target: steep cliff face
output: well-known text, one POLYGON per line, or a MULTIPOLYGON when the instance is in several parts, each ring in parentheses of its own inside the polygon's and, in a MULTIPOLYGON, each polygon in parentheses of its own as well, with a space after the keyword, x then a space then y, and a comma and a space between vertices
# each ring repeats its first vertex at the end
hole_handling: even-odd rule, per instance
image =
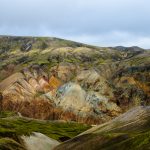
POLYGON ((0 90, 2 93, 4 98, 3 103, 3 108, 6 110, 11 110, 19 112, 25 116, 42 119, 61 120, 70 120, 92 124, 97 124, 105 122, 113 118, 135 106, 145 105, 149 105, 150 97, 150 52, 136 47, 125 48, 123 47, 110 48, 96 47, 59 39, 54 38, 10 37, 1 37, 0 40, 1 45, 0 48, 1 55, 0 56, 0 81, 0 90))

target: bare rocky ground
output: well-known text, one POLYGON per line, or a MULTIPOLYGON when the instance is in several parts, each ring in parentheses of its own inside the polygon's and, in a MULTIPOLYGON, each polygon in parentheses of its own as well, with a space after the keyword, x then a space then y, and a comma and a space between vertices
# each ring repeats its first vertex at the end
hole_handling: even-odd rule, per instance
POLYGON ((60 144, 59 142, 44 135, 43 134, 34 132, 35 133, 31 133, 33 134, 29 136, 23 136, 21 137, 23 140, 25 144, 25 146, 27 149, 28 150, 53 150, 54 148, 55 147, 60 144))

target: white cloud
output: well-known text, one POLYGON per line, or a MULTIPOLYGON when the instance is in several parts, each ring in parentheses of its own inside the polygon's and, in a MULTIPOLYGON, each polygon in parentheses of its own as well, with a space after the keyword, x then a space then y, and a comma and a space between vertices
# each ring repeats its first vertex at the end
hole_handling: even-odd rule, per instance
POLYGON ((149 41, 150 35, 150 16, 149 18, 150 10, 149 8, 150 4, 150 0, 10 0, 0 0, 0 34, 11 35, 20 35, 43 36, 52 36, 75 40, 81 42, 103 46, 125 45, 126 46, 133 45, 137 45, 143 47, 150 47, 149 41))
POLYGON ((94 45, 107 47, 108 46, 138 46, 144 48, 148 48, 146 49, 150 48, 150 36, 148 37, 135 35, 131 33, 118 31, 114 31, 109 33, 98 35, 88 35, 74 36, 70 37, 72 36, 67 37, 66 35, 66 38, 80 42, 94 45))

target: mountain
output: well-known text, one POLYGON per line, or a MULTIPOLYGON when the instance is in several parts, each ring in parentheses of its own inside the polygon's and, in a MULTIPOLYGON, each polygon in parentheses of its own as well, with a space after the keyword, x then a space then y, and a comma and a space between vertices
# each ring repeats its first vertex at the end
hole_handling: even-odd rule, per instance
POLYGON ((0 36, 0 107, 3 111, 0 114, 0 149, 17 150, 34 150, 38 148, 39 150, 48 149, 64 150, 71 149, 77 150, 86 149, 94 150, 103 149, 131 149, 137 149, 141 150, 149 148, 149 133, 150 129, 149 125, 150 109, 150 51, 137 47, 125 47, 121 46, 115 47, 99 47, 57 38, 47 37, 26 37, 0 36), (89 129, 92 125, 93 128, 89 129))
POLYGON ((23 37, 1 36, 0 39, 0 90, 3 96, 3 109, 6 110, 19 112, 24 116, 38 119, 75 121, 90 124, 99 124, 110 120, 133 107, 144 105, 149 105, 150 95, 150 74, 149 76, 150 68, 150 51, 145 50, 137 47, 123 48, 125 47, 97 47, 56 38, 42 37, 23 37))
POLYGON ((121 51, 127 51, 140 52, 141 52, 145 50, 141 48, 136 46, 128 47, 121 46, 117 46, 113 48, 121 51))

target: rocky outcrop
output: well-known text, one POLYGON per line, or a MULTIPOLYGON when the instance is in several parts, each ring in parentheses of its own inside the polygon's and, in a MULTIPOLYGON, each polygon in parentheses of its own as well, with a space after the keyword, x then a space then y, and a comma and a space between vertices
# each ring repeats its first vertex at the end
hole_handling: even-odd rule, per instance
POLYGON ((72 83, 68 83, 64 85, 59 88, 56 94, 57 94, 57 104, 62 107, 62 108, 67 110, 72 109, 78 112, 80 111, 83 112, 90 112, 91 108, 90 103, 89 105, 86 101, 86 92, 77 84, 72 83))
POLYGON ((68 63, 60 63, 58 66, 52 67, 50 71, 56 75, 62 82, 69 82, 71 79, 72 81, 72 79, 76 73, 78 67, 75 65, 68 63))
POLYGON ((12 75, 11 76, 4 80, 0 83, 0 90, 3 91, 18 81, 25 78, 24 77, 21 73, 16 73, 12 75))
POLYGON ((101 68, 97 69, 86 69, 78 66, 78 68, 75 64, 63 63, 58 64, 60 65, 55 66, 48 70, 43 67, 36 65, 31 66, 24 69, 21 73, 17 73, 11 76, 7 79, 0 83, 0 87, 3 92, 5 102, 4 104, 7 109, 11 110, 20 111, 24 115, 29 117, 33 117, 43 119, 61 119, 70 120, 95 124, 101 123, 109 120, 117 116, 121 113, 125 111, 134 106, 143 105, 147 104, 149 100, 149 85, 145 81, 150 80, 147 76, 143 83, 139 74, 132 76, 127 76, 127 73, 120 76, 114 74, 118 72, 119 68, 117 68, 117 63, 115 66, 116 68, 111 69, 114 65, 106 65, 101 68), (35 107, 37 112, 34 116, 34 113, 28 113, 27 109, 29 108, 34 110, 32 104, 33 100, 37 106, 35 107), (43 107, 43 103, 48 105, 45 110, 43 107), (29 105, 28 108, 23 106, 24 104, 29 105), (12 107, 12 104, 17 107, 12 107), (38 106, 40 102, 41 106, 38 106), (38 112, 38 107, 40 109, 38 112), (7 106, 5 105, 10 104, 7 106))
MULTIPOLYGON (((35 71, 36 73, 35 67, 30 69, 26 69, 26 70, 23 74, 19 73, 10 77, 1 83, 3 87, 5 84, 5 90, 3 90, 4 101, 3 106, 4 104, 4 109, 11 110, 19 112, 23 115, 29 117, 44 119, 48 119, 57 120, 59 119, 70 120, 81 122, 85 122, 91 124, 97 124, 108 120, 116 116, 121 113, 121 109, 113 102, 109 101, 111 95, 105 95, 106 89, 108 85, 104 79, 102 80, 98 73, 93 70, 86 71, 88 73, 83 73, 84 71, 81 71, 81 76, 80 74, 74 79, 70 82, 65 83, 57 76, 52 75, 48 77, 42 76, 41 77, 41 73, 35 75, 35 71), (18 74, 22 77, 9 83, 8 81, 18 74), (96 83, 98 90, 95 91, 96 83), (89 87, 85 87, 88 83, 89 87), (44 108, 44 105, 47 105, 47 107, 44 108)), ((41 68, 42 74, 47 74, 42 70, 41 68)))
POLYGON ((24 136, 20 137, 22 138, 24 143, 27 150, 53 150, 54 148, 55 147, 60 144, 59 142, 42 134, 41 133, 33 132, 32 135, 28 136, 24 136))
POLYGON ((90 69, 86 70, 82 70, 79 72, 78 73, 75 79, 77 83, 81 85, 85 90, 92 90, 106 96, 111 97, 113 96, 113 92, 109 84, 108 83, 108 82, 104 77, 99 74, 99 72, 93 69, 90 69))

